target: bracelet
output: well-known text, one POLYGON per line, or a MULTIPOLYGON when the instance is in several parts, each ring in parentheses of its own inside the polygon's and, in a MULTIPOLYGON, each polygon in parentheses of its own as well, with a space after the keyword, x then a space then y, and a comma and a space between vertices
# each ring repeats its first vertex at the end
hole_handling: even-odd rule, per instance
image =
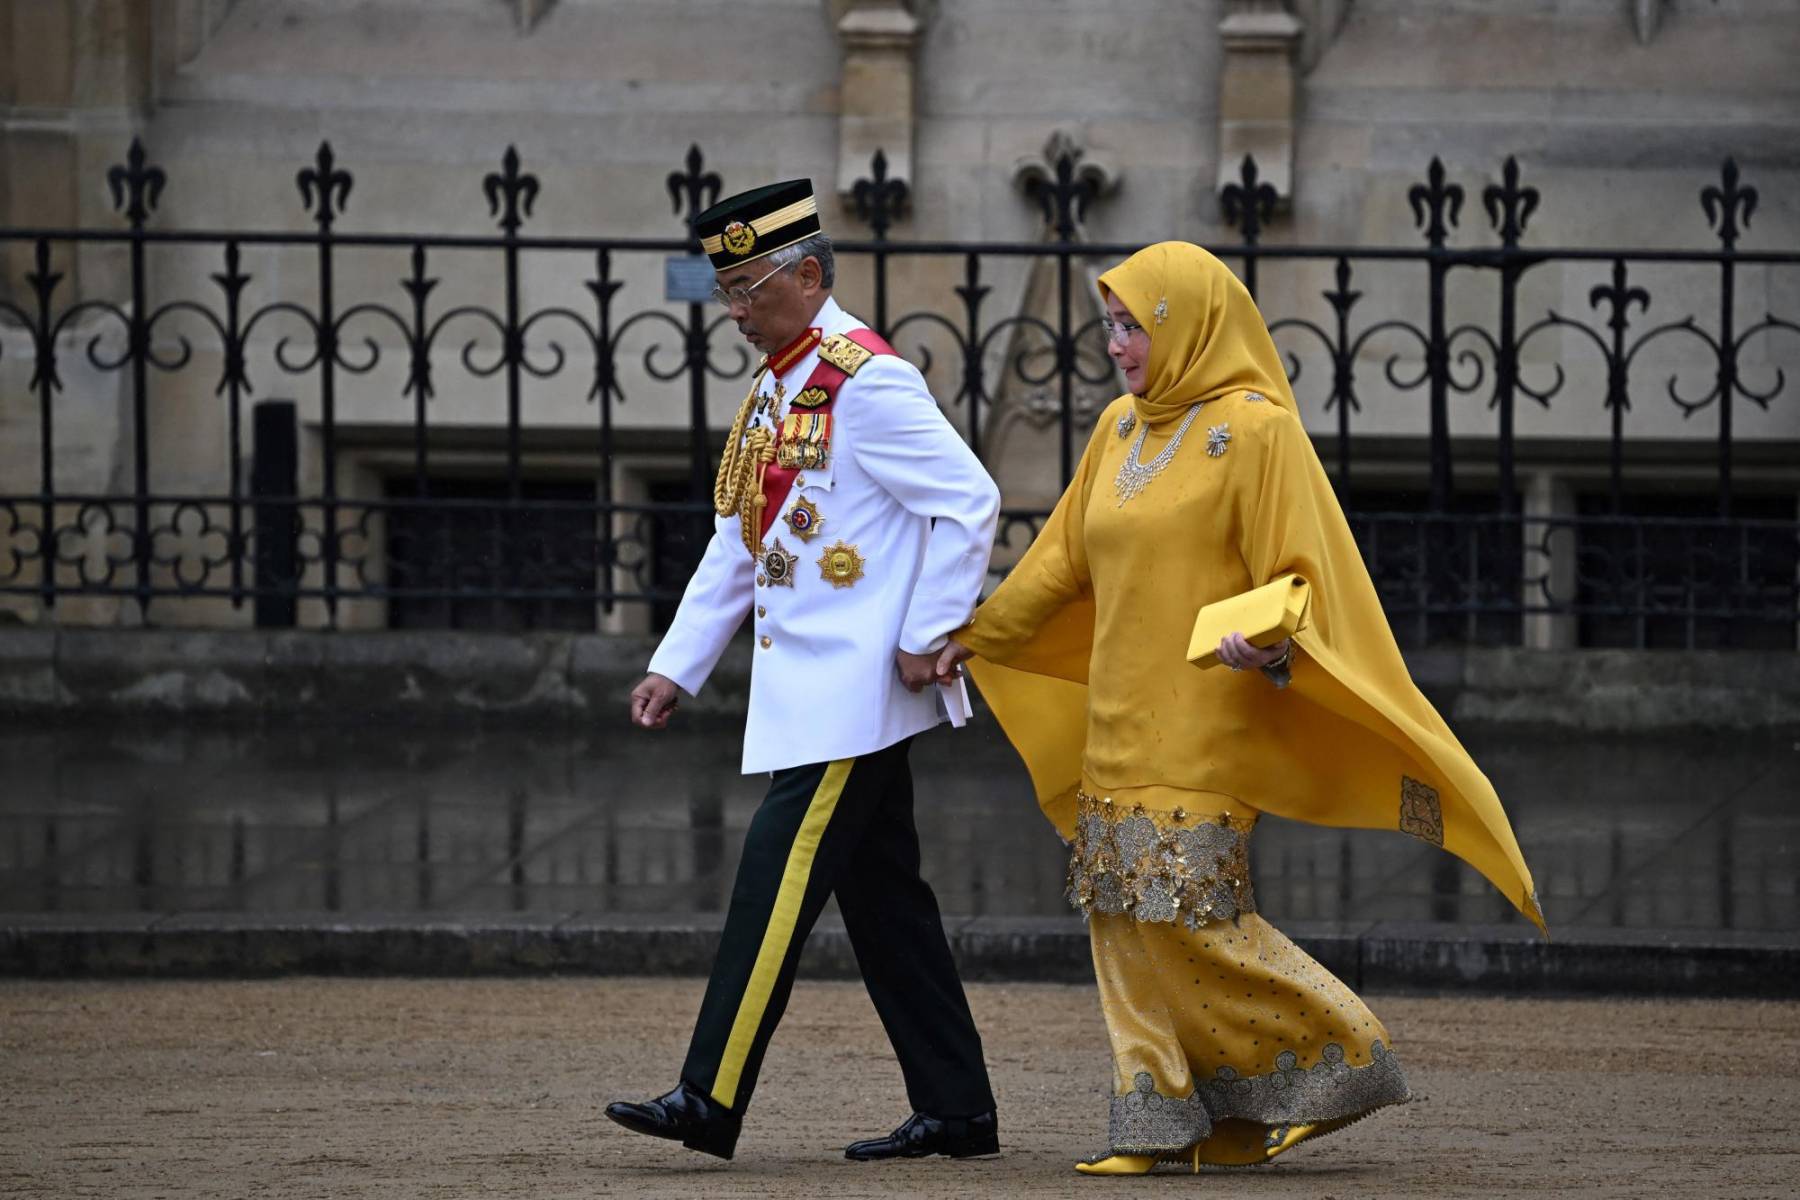
POLYGON ((1278 659, 1272 661, 1261 668, 1263 674, 1279 689, 1287 687, 1291 681, 1291 666, 1294 644, 1290 637, 1288 647, 1278 659))

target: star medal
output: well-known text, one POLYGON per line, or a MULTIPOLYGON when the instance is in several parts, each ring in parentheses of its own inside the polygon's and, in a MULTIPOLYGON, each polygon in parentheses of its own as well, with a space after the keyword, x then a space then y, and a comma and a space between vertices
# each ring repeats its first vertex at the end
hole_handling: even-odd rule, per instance
POLYGON ((800 498, 783 518, 793 535, 805 542, 812 540, 818 533, 824 519, 811 500, 800 498))
POLYGON ((762 558, 762 573, 766 577, 768 586, 775 586, 792 588, 794 584, 794 568, 798 561, 798 557, 788 552, 777 538, 772 547, 765 549, 762 558))
POLYGON ((826 548, 818 562, 822 578, 837 588, 849 588, 863 577, 865 562, 855 546, 840 541, 826 548))

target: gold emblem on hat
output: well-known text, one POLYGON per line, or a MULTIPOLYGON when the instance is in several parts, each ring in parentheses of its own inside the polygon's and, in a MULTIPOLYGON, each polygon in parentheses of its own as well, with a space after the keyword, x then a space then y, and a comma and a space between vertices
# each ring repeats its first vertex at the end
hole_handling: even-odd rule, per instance
POLYGON ((725 249, 736 257, 743 257, 753 249, 756 242, 756 233, 752 227, 741 221, 733 221, 726 226, 722 233, 721 241, 725 249))
POLYGON ((860 555, 856 546, 840 541, 826 548, 818 562, 823 579, 840 588, 850 587, 863 578, 865 561, 860 555))
POLYGON ((825 519, 810 499, 800 498, 783 518, 793 534, 804 542, 809 542, 818 535, 820 527, 825 519))
POLYGON ((831 396, 823 387, 813 386, 804 389, 792 399, 792 406, 803 408, 815 408, 830 402, 831 396))
POLYGON ((763 575, 767 578, 768 586, 775 586, 792 588, 794 584, 794 569, 798 561, 798 556, 788 552, 777 538, 772 547, 765 550, 762 556, 763 575))

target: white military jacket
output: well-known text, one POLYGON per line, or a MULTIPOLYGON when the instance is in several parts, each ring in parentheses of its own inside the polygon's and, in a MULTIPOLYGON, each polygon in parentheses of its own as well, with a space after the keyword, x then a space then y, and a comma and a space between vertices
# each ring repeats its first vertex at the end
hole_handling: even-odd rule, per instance
MULTIPOLYGON (((936 405, 919 371, 898 356, 877 354, 839 384, 833 404, 830 443, 825 466, 801 470, 762 542, 763 549, 797 557, 786 585, 770 579, 745 549, 737 516, 722 517, 649 668, 696 695, 747 614, 753 614, 755 644, 742 764, 744 774, 769 771, 867 754, 933 727, 944 717, 938 686, 910 693, 899 680, 895 652, 929 653, 970 617, 980 594, 997 524, 999 494, 994 482, 936 405), (844 584, 846 556, 838 553, 836 584, 821 563, 828 548, 850 546, 862 576, 844 584), (793 518, 801 505, 810 505, 818 520, 808 529, 807 513, 793 518)), ((792 398, 804 388, 820 358, 814 346, 777 379, 771 369, 760 384, 762 395, 792 398)), ((825 337, 864 327, 828 297, 813 323, 825 337)), ((778 432, 783 413, 763 410, 755 420, 778 432)))

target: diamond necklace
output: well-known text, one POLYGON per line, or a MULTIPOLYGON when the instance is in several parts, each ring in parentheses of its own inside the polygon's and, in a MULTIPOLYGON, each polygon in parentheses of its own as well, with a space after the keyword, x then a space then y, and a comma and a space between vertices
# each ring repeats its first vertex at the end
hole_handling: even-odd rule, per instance
POLYGON ((1170 464, 1187 430, 1197 417, 1205 401, 1192 405, 1165 446, 1150 463, 1141 462, 1141 452, 1150 427, 1144 422, 1115 475, 1114 485, 1118 498, 1117 506, 1121 507, 1140 492, 1170 464))

